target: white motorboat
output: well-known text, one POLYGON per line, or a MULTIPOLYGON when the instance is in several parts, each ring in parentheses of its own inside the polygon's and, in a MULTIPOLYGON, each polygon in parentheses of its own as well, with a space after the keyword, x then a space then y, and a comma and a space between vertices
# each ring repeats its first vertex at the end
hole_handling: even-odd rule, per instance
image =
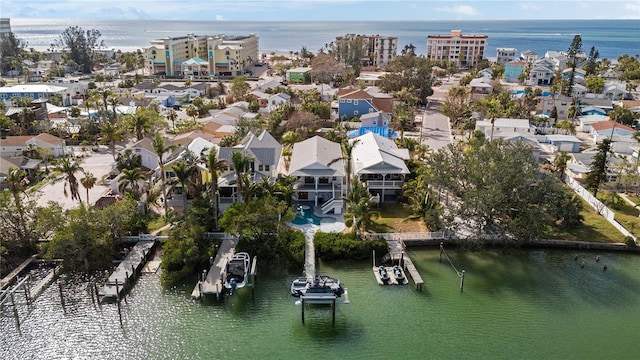
POLYGON ((325 295, 340 297, 346 291, 338 279, 327 276, 317 276, 313 279, 310 279, 303 277, 296 278, 292 283, 291 288, 291 296, 298 297, 309 294, 313 294, 314 296, 325 295))
POLYGON ((250 257, 248 253, 244 252, 241 252, 234 255, 228 262, 225 268, 223 279, 225 288, 231 296, 235 291, 235 290, 243 287, 247 284, 250 267, 250 257))

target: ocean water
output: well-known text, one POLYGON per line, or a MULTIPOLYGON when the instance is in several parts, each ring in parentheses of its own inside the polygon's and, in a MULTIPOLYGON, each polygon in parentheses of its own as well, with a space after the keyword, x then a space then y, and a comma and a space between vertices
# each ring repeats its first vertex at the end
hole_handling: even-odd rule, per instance
POLYGON ((513 47, 520 51, 532 50, 542 57, 547 50, 567 51, 575 34, 581 34, 585 53, 594 45, 599 52, 601 58, 614 59, 623 54, 640 54, 640 20, 588 20, 446 21, 310 21, 272 22, 136 20, 20 19, 11 19, 12 30, 17 37, 27 42, 28 46, 41 51, 48 49, 55 39, 69 26, 79 26, 85 29, 96 29, 100 31, 105 44, 109 48, 128 50, 140 49, 147 46, 151 40, 184 35, 191 33, 203 35, 218 34, 240 35, 253 33, 260 37, 260 52, 281 52, 300 51, 303 46, 314 52, 334 40, 336 36, 352 33, 397 36, 399 49, 413 43, 418 54, 426 53, 426 40, 428 35, 447 34, 453 29, 460 29, 464 33, 489 35, 485 57, 496 57, 496 47, 513 47))

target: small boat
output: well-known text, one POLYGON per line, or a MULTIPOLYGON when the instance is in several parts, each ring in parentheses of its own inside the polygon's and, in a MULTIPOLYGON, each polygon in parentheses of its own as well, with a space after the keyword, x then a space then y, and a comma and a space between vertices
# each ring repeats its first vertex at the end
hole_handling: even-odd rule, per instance
POLYGON ((401 267, 397 265, 396 264, 393 268, 393 270, 394 276, 399 285, 400 284, 404 284, 405 280, 406 279, 403 271, 401 267))
POLYGON ((242 288, 247 284, 250 265, 250 257, 248 253, 244 252, 241 252, 234 255, 228 262, 225 268, 224 275, 224 286, 228 291, 232 296, 236 289, 242 288))
POLYGON ((385 266, 379 266, 378 269, 379 276, 383 283, 387 284, 389 282, 390 278, 387 270, 385 266))
POLYGON ((299 297, 304 295, 311 294, 315 296, 320 296, 324 295, 340 297, 344 294, 345 290, 344 288, 338 279, 327 276, 316 276, 313 280, 303 277, 296 278, 292 283, 291 288, 291 295, 295 297, 299 297))
POLYGON ((295 297, 299 297, 307 288, 309 284, 308 283, 308 279, 305 277, 298 277, 292 282, 291 287, 291 295, 295 297))

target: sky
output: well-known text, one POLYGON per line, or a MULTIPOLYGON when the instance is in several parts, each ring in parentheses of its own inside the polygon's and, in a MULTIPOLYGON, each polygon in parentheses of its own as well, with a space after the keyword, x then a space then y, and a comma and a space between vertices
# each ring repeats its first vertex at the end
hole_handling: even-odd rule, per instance
POLYGON ((0 16, 12 18, 71 19, 138 19, 163 20, 267 21, 326 20, 486 20, 551 19, 640 19, 640 0, 586 0, 582 1, 564 0, 500 0, 486 1, 482 0, 450 1, 415 0, 248 0, 107 0, 0 0, 0 16))

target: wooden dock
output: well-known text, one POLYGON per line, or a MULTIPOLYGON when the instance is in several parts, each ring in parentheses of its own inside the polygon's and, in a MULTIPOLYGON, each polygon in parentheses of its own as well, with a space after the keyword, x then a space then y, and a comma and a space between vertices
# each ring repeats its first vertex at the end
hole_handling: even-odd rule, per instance
POLYGON ((124 259, 109 277, 103 287, 98 291, 98 295, 103 298, 120 298, 126 286, 128 286, 136 274, 145 264, 147 256, 155 245, 156 241, 154 240, 142 240, 137 242, 124 259))
POLYGON ((238 240, 236 237, 227 236, 223 238, 218 250, 215 258, 212 263, 204 281, 199 280, 192 292, 192 297, 198 299, 207 294, 215 294, 218 299, 223 292, 223 282, 222 275, 228 261, 233 257, 238 240))
POLYGON ((410 256, 406 253, 404 244, 401 239, 397 239, 390 237, 385 237, 389 251, 390 259, 393 261, 398 261, 402 268, 406 270, 404 274, 409 274, 414 282, 417 290, 422 290, 424 285, 424 281, 414 265, 410 256))

